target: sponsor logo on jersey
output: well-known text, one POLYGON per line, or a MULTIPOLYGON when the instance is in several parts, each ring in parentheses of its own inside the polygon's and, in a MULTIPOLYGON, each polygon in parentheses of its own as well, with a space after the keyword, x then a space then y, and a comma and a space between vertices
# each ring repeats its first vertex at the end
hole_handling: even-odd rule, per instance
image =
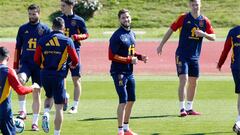
POLYGON ((201 20, 199 22, 199 27, 203 27, 204 26, 204 22, 205 21, 201 20))

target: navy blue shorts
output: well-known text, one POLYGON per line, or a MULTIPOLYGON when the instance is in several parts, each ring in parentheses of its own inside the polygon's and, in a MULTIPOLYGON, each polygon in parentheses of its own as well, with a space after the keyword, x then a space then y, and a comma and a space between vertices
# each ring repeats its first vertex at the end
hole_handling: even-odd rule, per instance
POLYGON ((81 77, 81 69, 80 56, 80 51, 76 51, 78 56, 78 64, 76 68, 72 69, 69 67, 69 65, 71 62, 70 56, 68 59, 67 62, 67 69, 70 69, 71 75, 72 76, 76 76, 81 77))
POLYGON ((45 93, 46 97, 51 98, 53 97, 54 99, 54 103, 57 104, 63 104, 65 103, 65 99, 66 91, 64 88, 64 77, 60 76, 43 75, 41 73, 41 78, 42 84, 46 94, 45 93))
POLYGON ((135 80, 133 75, 114 74, 113 73, 112 77, 114 81, 114 83, 117 93, 119 97, 119 103, 127 103, 127 101, 134 101, 136 100, 135 91, 135 80))
MULTIPOLYGON (((32 84, 35 82, 41 86, 40 75, 40 69, 39 67, 35 65, 31 65, 26 63, 22 63, 20 66, 18 73, 25 73, 27 75, 27 79, 28 79, 31 77, 32 81, 32 84)), ((26 80, 26 81, 27 82, 28 80, 26 80)))
POLYGON ((240 70, 238 70, 232 69, 232 73, 235 84, 235 93, 240 94, 240 70))
POLYGON ((0 122, 0 126, 1 132, 3 135, 16 135, 16 132, 15 127, 13 121, 13 119, 11 118, 7 119, 3 119, 3 121, 1 118, 0 122))
POLYGON ((188 74, 188 76, 195 77, 199 77, 199 60, 193 59, 184 58, 180 56, 176 56, 176 64, 177 72, 178 76, 182 74, 188 74))

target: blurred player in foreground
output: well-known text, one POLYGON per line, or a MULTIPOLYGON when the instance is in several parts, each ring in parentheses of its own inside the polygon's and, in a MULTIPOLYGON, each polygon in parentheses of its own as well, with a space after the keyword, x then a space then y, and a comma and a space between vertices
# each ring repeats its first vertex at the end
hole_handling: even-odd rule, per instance
POLYGON ((6 48, 2 47, 0 47, 0 130, 3 135, 15 135, 16 133, 15 127, 13 123, 13 116, 11 106, 11 94, 12 92, 10 88, 11 87, 20 95, 24 95, 30 93, 35 89, 36 90, 40 88, 41 87, 37 84, 35 82, 32 86, 28 87, 22 86, 22 85, 18 79, 16 72, 11 68, 10 68, 7 66, 9 58, 9 52, 6 48))
POLYGON ((135 80, 133 74, 133 65, 136 65, 138 62, 138 60, 144 61, 144 63, 146 63, 148 59, 148 57, 143 55, 137 54, 135 51, 136 42, 135 39, 135 34, 131 29, 130 27, 131 23, 131 17, 128 10, 127 9, 123 9, 119 11, 118 16, 120 26, 114 33, 110 39, 109 52, 109 60, 112 60, 110 72, 113 79, 116 90, 119 97, 119 103, 117 111, 118 123, 118 135, 136 135, 136 133, 135 133, 129 129, 129 120, 133 105, 136 99, 135 94, 135 80))

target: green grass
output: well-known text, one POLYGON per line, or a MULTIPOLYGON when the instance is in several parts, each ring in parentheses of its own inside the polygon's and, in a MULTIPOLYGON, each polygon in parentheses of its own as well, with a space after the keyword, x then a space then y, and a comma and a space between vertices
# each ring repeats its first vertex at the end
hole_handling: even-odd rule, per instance
MULTIPOLYGON (((118 10, 124 8, 128 8, 131 12, 133 23, 132 25, 134 29, 138 29, 146 31, 147 34, 140 36, 140 39, 151 38, 157 38, 162 37, 163 33, 165 33, 167 28, 181 13, 189 11, 188 4, 188 0, 172 0, 168 1, 160 0, 130 0, 132 1, 124 0, 100 0, 103 6, 100 10, 96 12, 93 18, 89 19, 86 23, 92 38, 108 38, 110 35, 103 35, 101 31, 106 31, 114 29, 119 25, 117 17, 118 10)), ((0 22, 0 38, 14 38, 16 35, 18 27, 24 23, 28 21, 27 11, 26 9, 31 3, 35 3, 41 6, 41 21, 49 25, 50 27, 49 15, 54 12, 60 10, 60 5, 59 1, 53 0, 27 0, 29 1, 16 0, 12 1, 0 0, 0 18, 2 18, 0 22)), ((202 13, 207 16, 212 22, 214 28, 216 28, 217 33, 221 38, 225 36, 228 31, 228 29, 239 24, 240 20, 240 9, 235 6, 240 4, 240 1, 232 0, 224 1, 226 0, 202 0, 202 13)))
MULTIPOLYGON (((236 96, 234 93, 234 85, 231 76, 204 76, 200 78, 199 83, 198 90, 194 106, 194 108, 203 113, 203 115, 197 116, 190 116, 183 118, 178 117, 178 108, 177 93, 178 79, 174 76, 136 76, 137 90, 137 100, 134 107, 130 123, 132 129, 141 135, 206 135, 210 134, 223 135, 233 135, 231 128, 237 115, 236 106, 236 96)), ((117 94, 116 94, 111 77, 103 75, 103 76, 83 76, 83 91, 80 105, 78 109, 79 113, 72 115, 65 113, 64 116, 64 120, 62 130, 62 134, 75 135, 79 134, 88 135, 96 135, 117 134, 117 127, 116 110, 118 102, 117 94)), ((22 134, 30 135, 34 132, 30 131, 31 121, 31 115, 29 115, 26 124, 26 131, 22 134)), ((13 96, 13 104, 14 112, 16 112, 18 107, 16 95, 15 93, 13 96)), ((50 134, 53 134, 53 126, 54 110, 51 113, 51 127, 50 134)), ((69 78, 67 87, 72 98, 72 85, 69 78)), ((31 94, 28 97, 28 108, 30 108, 31 98, 31 94)), ((44 134, 42 130, 33 134, 39 135, 44 134)), ((44 92, 42 92, 42 99, 44 96, 44 92)))
MULTIPOLYGON (((130 0, 132 1, 124 0, 99 0, 104 5, 99 11, 95 13, 94 18, 91 18, 87 23, 89 27, 102 28, 112 28, 118 26, 117 14, 119 10, 123 8, 127 8, 131 11, 133 22, 133 27, 140 28, 147 28, 145 27, 154 28, 167 27, 175 20, 177 16, 183 12, 189 12, 188 4, 188 0, 172 0, 168 1, 158 0, 130 0)), ((0 17, 5 19, 1 19, 0 27, 15 27, 23 23, 27 20, 27 13, 26 9, 31 3, 35 3, 41 6, 41 17, 43 22, 47 22, 49 25, 49 15, 54 12, 60 9, 60 5, 59 1, 53 0, 27 0, 29 1, 16 0, 12 1, 0 0, 0 10, 1 14, 0 17)), ((237 25, 240 20, 239 13, 240 10, 234 6, 240 4, 240 2, 235 0, 227 0, 229 1, 221 0, 210 0, 212 1, 202 0, 202 10, 203 14, 209 17, 213 21, 213 26, 218 27, 231 27, 237 25)))
MULTIPOLYGON (((147 29, 139 28, 134 28, 132 29, 136 32, 137 40, 158 40, 162 39, 168 28, 145 28, 147 29), (145 32, 142 34, 138 32, 140 32, 145 32)), ((112 34, 110 33, 113 32, 118 28, 88 28, 90 36, 88 40, 109 40, 112 34)), ((10 40, 15 41, 18 29, 17 27, 0 27, 1 31, 0 32, 0 41, 10 40)), ((229 30, 229 28, 215 28, 216 36, 217 36, 217 40, 221 40, 225 39, 229 30)), ((170 41, 171 40, 178 40, 179 32, 175 32, 171 37, 170 41)))

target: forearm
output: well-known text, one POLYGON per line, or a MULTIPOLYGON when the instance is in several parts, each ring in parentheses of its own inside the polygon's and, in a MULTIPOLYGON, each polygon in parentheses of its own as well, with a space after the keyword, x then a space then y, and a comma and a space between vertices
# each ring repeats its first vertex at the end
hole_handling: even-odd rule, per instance
POLYGON ((110 60, 121 63, 126 64, 130 64, 132 61, 132 57, 131 56, 125 57, 119 55, 115 55, 111 58, 110 59, 110 60))
POLYGON ((9 83, 12 88, 20 95, 24 95, 29 93, 32 92, 33 89, 30 87, 23 86, 17 78, 17 76, 15 72, 16 71, 14 71, 11 69, 9 69, 8 78, 9 83))
POLYGON ((204 37, 211 41, 215 41, 216 37, 215 34, 211 34, 205 33, 204 37))
POLYGON ((165 46, 164 45, 170 37, 172 35, 173 31, 170 27, 167 32, 165 34, 159 46, 161 47, 165 46))
POLYGON ((18 69, 19 65, 20 54, 21 50, 19 49, 15 49, 14 58, 13 68, 16 69, 18 69))
POLYGON ((76 34, 72 35, 72 39, 75 41, 79 41, 87 39, 89 36, 89 34, 87 33, 83 34, 76 34))

